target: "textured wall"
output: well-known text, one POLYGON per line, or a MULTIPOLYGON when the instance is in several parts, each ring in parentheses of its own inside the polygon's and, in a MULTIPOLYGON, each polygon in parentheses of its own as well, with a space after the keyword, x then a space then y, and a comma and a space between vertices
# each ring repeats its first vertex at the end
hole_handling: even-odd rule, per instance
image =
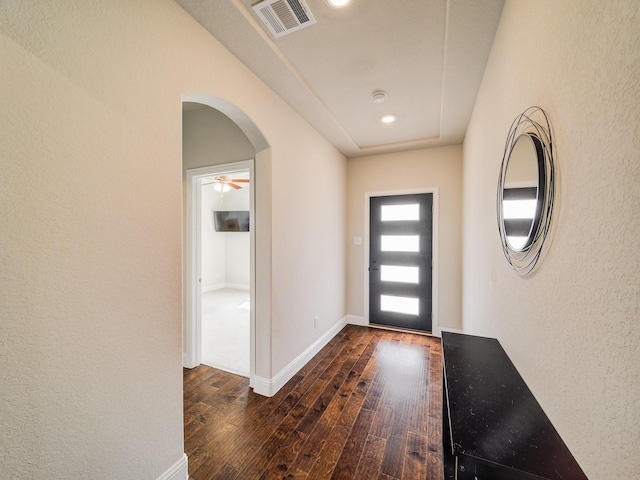
POLYGON ((83 2, 31 2, 2 2, 0 9, 0 132, 0 157, 2 184, 0 191, 0 471, 3 478, 56 479, 83 478, 99 479, 156 478, 182 457, 180 313, 180 105, 163 99, 162 86, 131 75, 162 66, 165 53, 151 51, 142 62, 134 48, 145 46, 134 27, 118 9, 99 13, 120 28, 109 29, 83 2), (121 77, 114 76, 113 69, 120 69, 121 77))
POLYGON ((364 236, 365 218, 365 192, 383 192, 432 187, 438 187, 439 201, 438 247, 439 245, 438 318, 440 327, 461 328, 461 198, 462 150, 460 146, 452 146, 350 159, 348 163, 349 173, 348 183, 347 278, 347 312, 352 315, 364 316, 364 284, 366 276, 364 253, 364 238, 362 245, 353 245, 353 236, 364 236))
MULTIPOLYGON (((273 345, 275 362, 285 366, 322 333, 306 325, 303 337, 290 335, 299 325, 299 313, 324 312, 339 319, 344 313, 344 209, 345 159, 271 91, 172 1, 109 2, 90 0, 4 1, 0 3, 0 246, 0 467, 2 478, 55 479, 127 479, 154 480, 183 458, 181 340, 181 99, 195 93, 235 105, 265 137, 271 149, 256 161, 256 175, 264 179, 265 231, 269 231, 271 201, 274 207, 274 229, 261 239, 277 264, 272 288, 262 294, 267 303, 278 298, 273 324, 278 333, 261 332, 267 346, 257 354, 265 376, 270 376, 272 363, 269 350, 273 345), (290 283, 295 284, 296 312, 288 308, 290 283), (292 196, 305 198, 294 211, 286 207, 292 196), (326 202, 327 185, 338 189, 326 202), (309 263, 331 258, 317 269, 309 263), (306 259, 302 269, 290 260, 306 259), (289 173, 300 158, 304 164, 289 173), (279 171, 271 177, 271 165, 279 171)), ((261 265, 271 265, 269 253, 260 259, 261 265)))
POLYGON ((507 1, 464 144, 463 271, 463 327, 466 332, 498 337, 590 479, 626 478, 640 467, 636 450, 640 442, 640 260, 640 53, 640 4, 635 0, 610 2, 545 0, 533 2, 507 1), (554 129, 559 179, 553 233, 545 257, 531 278, 519 278, 510 269, 501 251, 495 216, 495 192, 501 156, 512 119, 532 104, 547 109, 554 129))
POLYGON ((281 132, 288 151, 286 159, 273 165, 273 207, 273 252, 272 263, 273 273, 272 324, 273 362, 272 373, 276 375, 323 334, 341 320, 345 314, 345 256, 347 160, 318 134, 312 135, 307 124, 301 122, 281 132), (316 329, 313 319, 318 316, 316 329))

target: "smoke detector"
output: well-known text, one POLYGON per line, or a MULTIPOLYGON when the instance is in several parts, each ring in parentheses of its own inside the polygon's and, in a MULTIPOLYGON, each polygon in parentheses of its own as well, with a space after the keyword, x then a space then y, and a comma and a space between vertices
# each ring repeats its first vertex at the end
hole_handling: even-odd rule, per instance
POLYGON ((316 20, 304 0, 265 0, 252 7, 262 22, 266 25, 273 36, 278 38, 315 24, 316 20))
POLYGON ((381 90, 377 90, 372 93, 372 98, 374 103, 379 104, 384 102, 387 96, 386 92, 381 90))

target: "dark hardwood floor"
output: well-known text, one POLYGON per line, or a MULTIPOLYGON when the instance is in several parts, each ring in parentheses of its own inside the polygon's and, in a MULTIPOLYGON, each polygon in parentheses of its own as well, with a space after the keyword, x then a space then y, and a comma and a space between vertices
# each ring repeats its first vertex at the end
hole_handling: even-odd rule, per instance
POLYGON ((442 371, 440 342, 438 338, 348 325, 274 396, 269 399, 253 393, 248 386, 248 379, 205 366, 184 371, 184 401, 185 451, 188 456, 190 477, 195 480, 230 479, 379 479, 420 479, 439 480, 443 479, 441 435, 442 409, 442 371))

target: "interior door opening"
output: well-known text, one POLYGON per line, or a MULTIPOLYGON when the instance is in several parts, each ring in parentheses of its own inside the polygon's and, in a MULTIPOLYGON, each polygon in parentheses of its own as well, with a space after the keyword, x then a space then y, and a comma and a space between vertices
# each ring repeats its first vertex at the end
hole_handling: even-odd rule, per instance
POLYGON ((187 249, 187 314, 194 329, 189 350, 191 354, 190 366, 196 366, 202 363, 233 373, 252 378, 255 370, 254 347, 255 318, 254 305, 255 292, 253 194, 253 160, 187 170, 187 228, 188 232, 187 249))
POLYGON ((250 375, 249 347, 250 343, 250 221, 250 176, 248 170, 223 172, 225 173, 200 178, 200 234, 201 238, 200 277, 201 306, 200 310, 202 363, 216 368, 247 377, 250 375))

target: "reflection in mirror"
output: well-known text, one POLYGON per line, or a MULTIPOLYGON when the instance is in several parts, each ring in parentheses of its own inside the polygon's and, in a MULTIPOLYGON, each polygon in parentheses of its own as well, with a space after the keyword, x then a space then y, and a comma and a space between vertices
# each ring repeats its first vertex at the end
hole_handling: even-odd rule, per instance
POLYGON ((537 213, 542 199, 539 199, 539 160, 537 144, 539 141, 535 135, 527 133, 519 136, 516 141, 508 159, 503 195, 503 216, 506 239, 513 251, 520 251, 528 245, 531 241, 537 213))
POLYGON ((530 107, 515 119, 508 134, 501 166, 497 191, 497 205, 498 227, 503 251, 509 263, 519 275, 527 275, 532 272, 540 259, 542 248, 550 229, 555 194, 553 144, 550 124, 546 113, 540 107, 530 107))

